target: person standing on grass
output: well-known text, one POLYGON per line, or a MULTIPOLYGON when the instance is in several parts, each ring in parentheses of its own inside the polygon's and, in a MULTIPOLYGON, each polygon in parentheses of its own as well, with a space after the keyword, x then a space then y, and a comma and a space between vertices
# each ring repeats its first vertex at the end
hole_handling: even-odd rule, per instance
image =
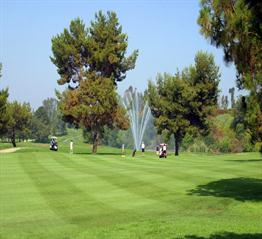
POLYGON ((159 145, 157 145, 156 148, 156 154, 158 157, 159 153, 159 145))
POLYGON ((167 144, 164 144, 163 146, 163 150, 164 156, 166 159, 167 153, 167 144))
POLYGON ((126 145, 122 144, 122 157, 125 157, 125 146, 126 145))
POLYGON ((145 151, 145 145, 143 141, 142 143, 141 147, 142 151, 143 155, 145 151))
POLYGON ((73 154, 73 140, 71 140, 70 143, 70 153, 73 154))

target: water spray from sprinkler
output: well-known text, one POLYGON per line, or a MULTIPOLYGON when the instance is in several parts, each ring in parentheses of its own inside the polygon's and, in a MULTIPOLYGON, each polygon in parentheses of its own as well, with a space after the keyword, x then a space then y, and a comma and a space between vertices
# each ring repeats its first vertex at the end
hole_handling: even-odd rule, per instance
POLYGON ((151 112, 147 101, 145 101, 139 93, 131 88, 129 88, 125 93, 123 99, 123 104, 127 112, 130 121, 131 129, 134 141, 134 150, 132 155, 134 158, 136 151, 140 148, 145 130, 148 122, 151 116, 151 112))

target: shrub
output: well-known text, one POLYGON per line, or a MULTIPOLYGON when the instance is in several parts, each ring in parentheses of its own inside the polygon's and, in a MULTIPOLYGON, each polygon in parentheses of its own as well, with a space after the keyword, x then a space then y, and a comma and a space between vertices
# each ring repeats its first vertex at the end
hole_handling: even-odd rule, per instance
POLYGON ((216 148, 221 152, 223 153, 227 153, 230 152, 230 142, 228 138, 225 138, 221 140, 216 143, 215 144, 216 148))
POLYGON ((209 149, 206 144, 203 141, 199 140, 198 140, 188 148, 189 153, 190 152, 200 152, 205 153, 209 151, 209 149))
POLYGON ((193 145, 194 141, 194 138, 192 134, 187 133, 183 139, 182 144, 182 146, 181 144, 183 150, 189 150, 187 149, 191 146, 189 145, 193 145))
POLYGON ((233 139, 233 141, 231 143, 230 148, 230 152, 234 153, 238 153, 243 151, 243 147, 241 141, 240 141, 237 139, 233 139))

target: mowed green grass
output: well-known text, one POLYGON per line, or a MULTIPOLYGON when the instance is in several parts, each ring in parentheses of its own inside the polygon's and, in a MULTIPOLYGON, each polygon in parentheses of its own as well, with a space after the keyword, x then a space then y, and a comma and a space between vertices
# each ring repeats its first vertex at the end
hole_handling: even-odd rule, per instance
POLYGON ((85 146, 77 147, 73 155, 69 155, 67 144, 61 146, 61 150, 57 152, 50 152, 47 145, 36 145, 30 144, 27 148, 8 154, 0 154, 0 167, 1 171, 0 186, 0 239, 35 239, 48 238, 52 239, 121 238, 155 238, 218 239, 235 238, 239 239, 250 238, 262 238, 262 157, 257 153, 236 154, 215 156, 196 154, 183 154, 176 158, 170 155, 167 159, 159 160, 152 152, 143 156, 138 152, 136 159, 129 156, 122 158, 118 149, 100 148, 99 155, 90 155, 90 147, 85 146))

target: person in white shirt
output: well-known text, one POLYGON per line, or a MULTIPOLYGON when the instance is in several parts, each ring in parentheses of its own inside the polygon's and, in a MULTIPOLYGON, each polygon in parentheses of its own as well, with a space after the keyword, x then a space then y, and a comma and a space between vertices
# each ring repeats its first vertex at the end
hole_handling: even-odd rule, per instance
POLYGON ((145 145, 143 141, 142 143, 141 147, 142 151, 143 155, 145 151, 145 145))
POLYGON ((125 146, 126 145, 122 144, 122 157, 125 157, 125 146))
POLYGON ((71 139, 70 144, 70 153, 74 154, 73 153, 73 141, 71 139))
POLYGON ((163 152, 165 159, 167 156, 167 145, 165 143, 163 146, 163 152))

